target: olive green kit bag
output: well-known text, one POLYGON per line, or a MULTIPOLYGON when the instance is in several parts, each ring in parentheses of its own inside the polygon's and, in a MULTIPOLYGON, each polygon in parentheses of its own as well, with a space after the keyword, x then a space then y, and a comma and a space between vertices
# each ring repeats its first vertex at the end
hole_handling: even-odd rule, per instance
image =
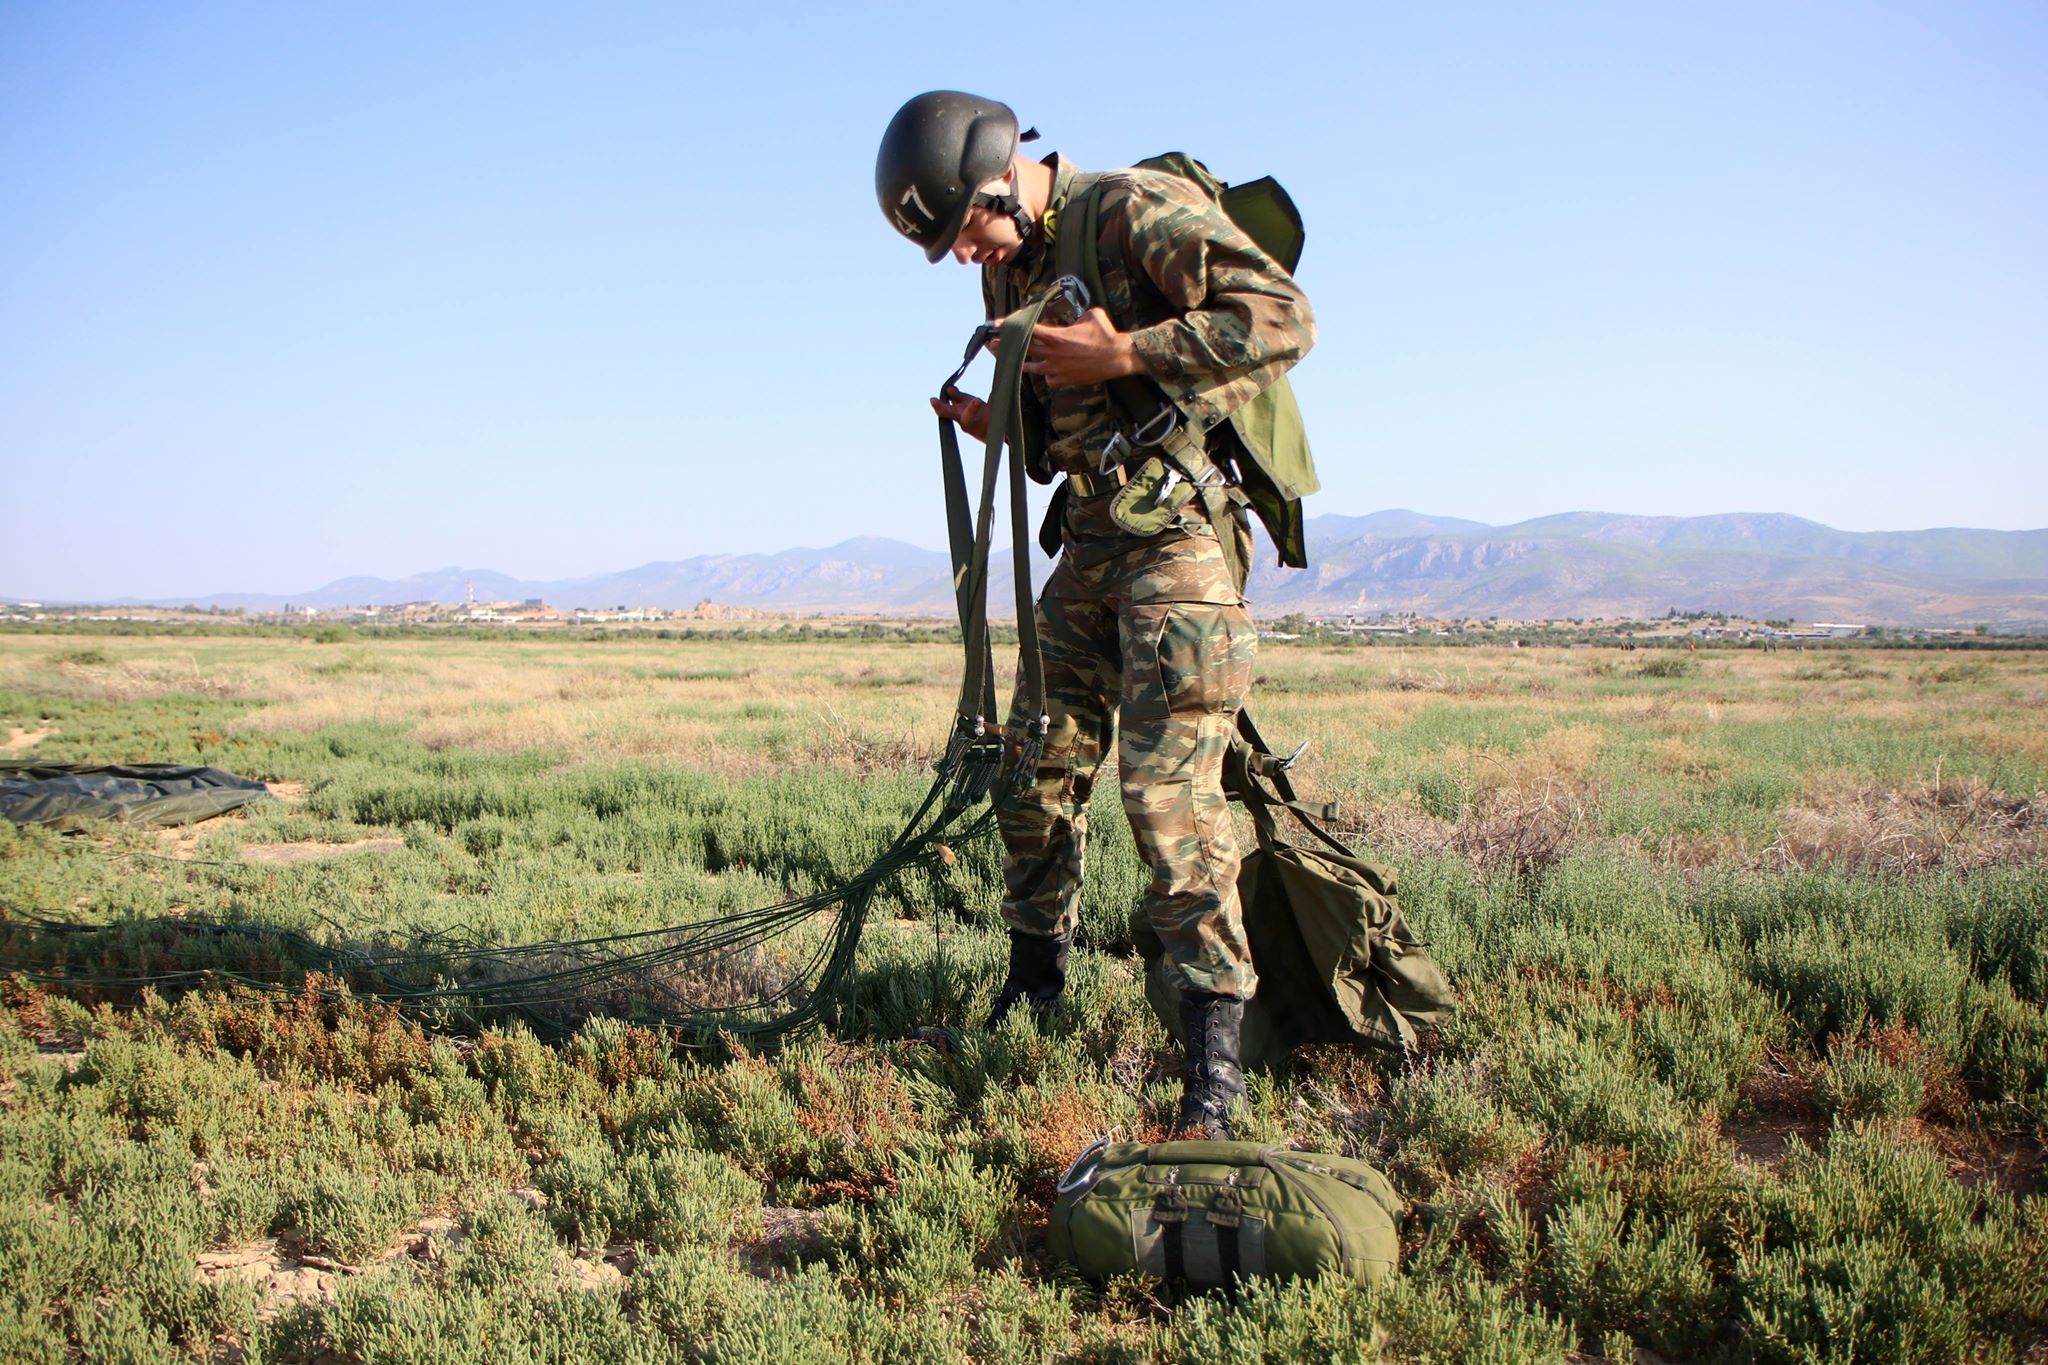
POLYGON ((1150 1145, 1097 1143, 1082 1154, 1061 1180, 1048 1231, 1049 1253, 1098 1281, 1129 1272, 1198 1290, 1227 1288, 1241 1278, 1307 1278, 1331 1273, 1368 1282, 1393 1274, 1399 1259, 1397 1223, 1403 1205, 1385 1177, 1362 1161, 1247 1142, 1178 1141, 1150 1145))
MULTIPOLYGON (((1244 804, 1254 823, 1258 847, 1243 858, 1237 886, 1244 926, 1260 987, 1245 1006, 1240 1054, 1246 1069, 1269 1070, 1281 1067, 1295 1048, 1312 1043, 1346 1043, 1409 1051, 1422 1028, 1446 1023, 1456 1010, 1456 990, 1404 917, 1393 872, 1360 857, 1320 826, 1337 808, 1301 801, 1285 771, 1292 760, 1274 757, 1247 711, 1242 711, 1223 777, 1226 794, 1244 804), (1296 845, 1281 836, 1276 814, 1290 812, 1318 845, 1296 845)), ((1147 1001, 1179 1043, 1180 991, 1171 978, 1162 943, 1140 915, 1133 921, 1133 937, 1146 966, 1147 1001)))

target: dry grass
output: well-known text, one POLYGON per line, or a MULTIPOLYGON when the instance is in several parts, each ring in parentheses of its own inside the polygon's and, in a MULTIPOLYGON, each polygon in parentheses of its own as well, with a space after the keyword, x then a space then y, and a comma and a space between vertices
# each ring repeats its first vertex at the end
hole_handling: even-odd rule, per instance
POLYGON ((2048 857, 2048 794, 2022 799, 1994 790, 1975 776, 1906 789, 1872 786, 1804 803, 1783 812, 1780 837, 1758 857, 1759 866, 1787 869, 1829 865, 1846 869, 1897 872, 1942 868, 1962 871, 2002 864, 2038 862, 2048 857))
POLYGON ((1450 853, 1462 854, 1484 873, 1509 872, 1526 878, 1553 864, 1583 839, 1592 801, 1586 790, 1553 779, 1534 784, 1486 786, 1474 790, 1456 821, 1434 816, 1410 803, 1369 802, 1348 804, 1333 828, 1375 852, 1390 851, 1404 857, 1427 857, 1450 853))
POLYGON ((1652 764, 1660 773, 1687 778, 1703 778, 1712 776, 1724 766, 1721 762, 1704 754, 1697 745, 1682 737, 1666 736, 1652 745, 1650 753, 1652 764))
POLYGON ((1504 678, 1475 673, 1468 667, 1461 670, 1447 670, 1440 668, 1422 671, 1398 668, 1385 675, 1381 685, 1393 691, 1433 693, 1455 696, 1498 695, 1510 690, 1504 678))
MULTIPOLYGON (((1610 799, 1626 798, 1640 780, 1704 791, 1742 778, 1762 748, 1746 735, 1812 725, 1915 740, 1953 756, 1955 770, 2048 773, 2048 728, 2038 721, 2048 690, 2048 657, 1806 652, 1701 652, 1684 678, 1636 679, 1622 656, 1563 649, 1282 647, 1265 650, 1254 708, 1275 743, 1313 742, 1298 776, 1305 793, 1342 800, 1354 832, 1395 851, 1458 852, 1489 869, 1536 870, 1589 836, 1610 799), (1397 793, 1425 768, 1454 785, 1456 799, 1421 807, 1397 793)), ((736 781, 817 768, 866 777, 919 773, 937 754, 950 724, 959 654, 953 645, 825 641, 363 639, 332 645, 223 635, 212 637, 11 636, 0 641, 0 688, 102 701, 144 700, 175 691, 256 702, 222 727, 237 737, 301 735, 368 720, 401 729, 430 749, 549 753, 565 764, 621 759, 659 760, 736 781)), ((2044 856, 2040 801, 1972 779, 1946 778, 1932 795, 1880 756, 1844 755, 1800 772, 1801 790, 1767 833, 1649 829, 1638 841, 1656 859, 1689 867, 1726 860, 1771 867, 1971 868, 2044 856)), ((22 745, 53 728, 15 717, 22 745)))
POLYGON ((1527 877, 1557 861, 1581 836, 1599 799, 1595 772, 1605 748, 1605 737, 1592 726, 1574 725, 1550 730, 1514 753, 1459 747, 1444 751, 1439 766, 1459 788, 1456 819, 1430 813, 1414 801, 1345 800, 1339 827, 1375 849, 1391 849, 1409 857, 1460 853, 1486 873, 1505 871, 1527 877))
POLYGON ((56 696, 114 702, 132 702, 176 694, 236 699, 260 695, 260 680, 238 670, 220 670, 203 667, 195 655, 118 658, 109 655, 104 663, 96 660, 107 652, 95 650, 53 660, 44 675, 31 679, 0 675, 0 686, 34 686, 36 690, 56 696))

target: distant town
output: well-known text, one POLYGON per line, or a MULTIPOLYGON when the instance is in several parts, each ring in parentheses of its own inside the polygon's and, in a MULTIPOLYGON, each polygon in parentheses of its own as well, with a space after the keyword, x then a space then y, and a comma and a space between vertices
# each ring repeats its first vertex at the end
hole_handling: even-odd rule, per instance
POLYGON ((779 615, 754 608, 727 606, 704 600, 688 610, 622 606, 558 608, 540 599, 478 601, 472 587, 462 603, 427 601, 325 608, 287 604, 278 610, 250 612, 240 608, 186 607, 60 605, 29 601, 0 602, 0 621, 113 622, 240 621, 252 624, 433 625, 499 625, 541 627, 674 621, 720 621, 758 619, 779 615))
MULTIPOLYGON (((108 623, 366 628, 497 627, 540 630, 582 627, 678 626, 774 630, 802 623, 843 630, 853 624, 891 622, 904 628, 946 628, 947 619, 898 613, 790 612, 704 601, 685 609, 618 605, 560 608, 540 599, 478 601, 472 588, 461 603, 418 601, 395 604, 328 607, 286 605, 275 611, 247 611, 241 608, 55 604, 26 601, 0 602, 0 623, 108 623)), ((1260 620, 1260 639, 1275 641, 1457 643, 1610 645, 1694 643, 1802 646, 1809 642, 1937 644, 1996 635, 2009 645, 2027 637, 1982 626, 1972 628, 1744 619, 1730 614, 1673 609, 1664 617, 1512 619, 1493 617, 1428 617, 1414 613, 1350 614, 1296 612, 1260 620)))

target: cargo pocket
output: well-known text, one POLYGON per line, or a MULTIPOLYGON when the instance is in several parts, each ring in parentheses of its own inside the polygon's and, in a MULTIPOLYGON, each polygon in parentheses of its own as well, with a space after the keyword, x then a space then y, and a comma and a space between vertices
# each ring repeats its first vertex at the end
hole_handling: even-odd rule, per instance
POLYGON ((1168 715, 1231 714, 1239 708, 1251 687, 1256 651, 1256 632, 1244 607, 1204 603, 1178 603, 1165 606, 1156 643, 1159 692, 1168 715))

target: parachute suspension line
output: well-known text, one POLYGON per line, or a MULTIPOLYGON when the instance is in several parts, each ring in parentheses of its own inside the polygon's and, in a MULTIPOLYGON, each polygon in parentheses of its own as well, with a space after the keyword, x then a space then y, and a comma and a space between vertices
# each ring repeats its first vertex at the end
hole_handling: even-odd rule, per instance
MULTIPOLYGON (((931 785, 900 831, 875 860, 843 883, 771 905, 635 932, 513 945, 488 944, 450 930, 350 946, 262 923, 164 917, 97 924, 59 920, 0 903, 0 973, 36 983, 115 993, 229 986, 377 1000, 446 1027, 471 1030, 497 1019, 522 1019, 542 1037, 565 1038, 587 1018, 605 1014, 668 1031, 685 1044, 772 1037, 808 1027, 832 1009, 852 971, 873 897, 884 884, 915 867, 950 864, 955 850, 992 832, 999 812, 1035 778, 1049 723, 1029 575, 1029 531, 1021 450, 1021 367, 1043 300, 976 331, 944 394, 993 338, 998 348, 979 502, 971 514, 958 442, 951 422, 940 420, 941 452, 955 591, 965 657, 958 712, 931 785), (1020 662, 1008 731, 997 719, 986 596, 996 493, 1006 446, 1020 662), (835 907, 830 929, 794 962, 787 941, 835 907)), ((934 1008, 943 997, 943 937, 935 915, 934 1008)))

